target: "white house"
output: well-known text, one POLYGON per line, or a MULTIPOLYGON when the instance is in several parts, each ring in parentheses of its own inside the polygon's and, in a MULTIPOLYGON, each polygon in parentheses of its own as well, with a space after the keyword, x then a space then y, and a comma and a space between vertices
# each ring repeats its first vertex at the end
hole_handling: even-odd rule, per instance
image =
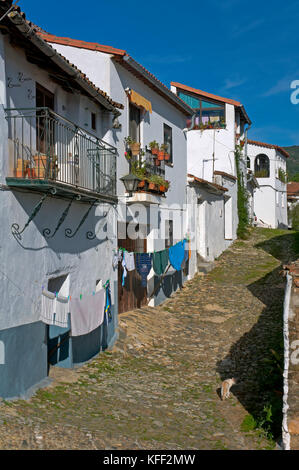
POLYGON ((241 178, 241 184, 246 185, 246 162, 244 154, 239 163, 239 176, 237 172, 235 157, 236 146, 244 147, 247 134, 245 126, 251 124, 243 105, 237 101, 217 96, 176 82, 171 82, 171 90, 175 93, 193 109, 194 115, 192 121, 188 123, 187 141, 188 155, 188 198, 192 203, 189 208, 188 220, 190 232, 195 233, 193 256, 191 263, 192 267, 191 271, 196 272, 197 263, 201 260, 212 261, 220 255, 237 237, 238 217, 237 200, 238 186, 237 179, 241 178))
MULTIPOLYGON (((40 36, 54 47, 87 74, 97 86, 104 90, 118 102, 123 104, 124 110, 119 118, 119 126, 105 138, 118 149, 117 174, 117 193, 119 197, 118 238, 118 245, 130 252, 151 252, 163 250, 186 236, 186 223, 184 219, 186 199, 187 153, 186 122, 193 112, 191 108, 160 82, 157 78, 138 63, 124 50, 68 38, 63 38, 40 32, 40 36), (140 144, 145 154, 140 159, 147 162, 149 173, 157 175, 169 182, 169 190, 163 193, 148 187, 138 188, 129 196, 121 179, 131 171, 125 153, 128 149, 123 141, 129 136, 140 144), (170 156, 169 160, 161 162, 160 166, 155 165, 159 162, 151 152, 149 144, 154 141, 165 145, 170 156), (132 239, 135 225, 143 238, 132 239)), ((153 269, 148 276, 147 290, 141 287, 139 278, 135 272, 128 273, 124 286, 122 286, 123 269, 119 267, 119 313, 148 304, 152 305, 160 303, 181 285, 185 278, 184 273, 169 269, 162 283, 160 276, 155 276, 153 269)))
POLYGON ((279 146, 251 140, 248 140, 248 153, 247 166, 252 172, 258 182, 259 187, 254 194, 254 212, 257 218, 258 225, 274 228, 287 228, 287 186, 286 161, 289 155, 284 149, 279 146))
MULTIPOLYGON (((47 378, 50 366, 72 367, 86 361, 115 341, 117 322, 117 274, 112 265, 112 255, 117 246, 116 229, 116 169, 117 153, 116 148, 102 139, 112 127, 122 107, 88 79, 82 72, 37 35, 33 27, 18 8, 14 8, 1 22, 0 47, 0 181, 1 214, 0 233, 1 247, 0 292, 1 299, 0 332, 1 355, 0 368, 0 396, 4 398, 25 395, 47 378), (55 298, 82 300, 83 309, 109 279, 111 288, 111 318, 94 329, 78 329, 75 336, 68 323, 63 326, 50 325, 41 320, 43 295, 46 290, 55 298)), ((12 1, 0 1, 0 17, 7 11, 12 1)))

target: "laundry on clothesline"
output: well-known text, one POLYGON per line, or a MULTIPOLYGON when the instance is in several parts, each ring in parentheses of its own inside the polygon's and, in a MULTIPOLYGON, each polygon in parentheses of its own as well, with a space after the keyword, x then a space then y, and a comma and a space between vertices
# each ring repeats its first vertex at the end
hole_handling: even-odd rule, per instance
POLYGON ((125 263, 127 271, 131 271, 135 270, 135 263, 134 256, 134 252, 129 252, 125 251, 123 257, 124 255, 125 261, 125 263))
POLYGON ((179 242, 173 246, 169 248, 169 259, 170 263, 175 270, 179 271, 181 270, 185 255, 185 245, 186 241, 184 240, 179 242))
POLYGON ((141 284, 144 288, 145 287, 147 286, 147 277, 151 269, 152 265, 152 254, 146 253, 137 253, 136 256, 136 268, 141 277, 141 284))
POLYGON ((69 327, 69 314, 70 310, 69 299, 68 297, 64 297, 51 292, 44 289, 42 292, 41 313, 40 320, 49 325, 58 326, 62 328, 66 328, 69 327))
POLYGON ((163 274, 169 262, 168 249, 164 249, 164 250, 156 252, 153 253, 153 268, 156 274, 160 276, 163 274))
POLYGON ((111 322, 112 321, 111 302, 111 294, 110 283, 108 283, 106 287, 106 293, 105 312, 105 316, 107 324, 111 322))
POLYGON ((97 328, 103 323, 104 319, 105 308, 106 298, 106 289, 104 288, 94 294, 94 295, 83 297, 83 295, 81 299, 70 299, 71 330, 71 336, 80 336, 85 335, 89 333, 97 328))

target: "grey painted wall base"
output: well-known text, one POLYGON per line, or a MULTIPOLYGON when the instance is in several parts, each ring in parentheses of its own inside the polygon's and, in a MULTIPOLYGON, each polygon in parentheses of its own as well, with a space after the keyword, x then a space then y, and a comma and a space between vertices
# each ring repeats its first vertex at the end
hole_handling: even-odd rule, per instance
POLYGON ((46 379, 48 374, 47 359, 46 325, 41 322, 37 322, 5 330, 0 330, 0 340, 4 345, 4 364, 0 364, 0 396, 3 398, 26 397, 30 394, 37 385, 46 379))
POLYGON ((183 285, 189 276, 184 274, 184 270, 178 271, 174 270, 166 274, 159 288, 157 287, 160 283, 160 276, 155 275, 154 280, 154 290, 158 289, 154 299, 155 306, 162 304, 166 300, 171 297, 173 293, 175 293, 178 289, 182 288, 183 285))

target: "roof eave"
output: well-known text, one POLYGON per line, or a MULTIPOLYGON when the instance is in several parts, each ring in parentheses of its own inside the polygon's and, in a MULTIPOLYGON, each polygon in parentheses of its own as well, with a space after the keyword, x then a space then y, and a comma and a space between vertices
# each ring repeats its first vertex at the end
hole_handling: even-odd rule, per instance
POLYGON ((81 71, 75 69, 68 61, 43 39, 35 33, 34 29, 28 25, 28 24, 18 11, 14 10, 8 16, 9 19, 20 32, 24 36, 56 65, 77 82, 79 86, 85 90, 90 96, 101 104, 105 108, 113 113, 118 115, 119 113, 118 109, 109 102, 102 94, 95 90, 93 86, 88 83, 81 75, 81 71))
POLYGON ((183 113, 188 116, 193 116, 194 112, 191 107, 186 104, 175 94, 164 85, 160 82, 129 55, 124 55, 121 59, 132 68, 139 74, 141 75, 156 88, 158 89, 160 93, 165 95, 175 106, 180 108, 183 113))

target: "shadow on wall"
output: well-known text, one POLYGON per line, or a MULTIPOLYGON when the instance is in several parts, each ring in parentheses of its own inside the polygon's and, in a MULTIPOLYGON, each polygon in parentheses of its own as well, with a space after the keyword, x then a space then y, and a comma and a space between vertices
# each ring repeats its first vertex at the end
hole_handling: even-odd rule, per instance
MULTIPOLYGON (((257 322, 250 331, 246 333, 232 346, 228 355, 216 365, 222 381, 233 376, 237 379, 237 385, 233 386, 231 391, 254 419, 255 426, 264 428, 270 436, 279 437, 281 433, 282 416, 283 366, 283 308, 285 289, 285 282, 281 272, 281 265, 263 277, 248 286, 249 291, 265 305, 257 322)), ((299 234, 286 234, 255 245, 263 249, 283 263, 291 262, 299 256, 299 234), (284 245, 290 249, 283 249, 284 245)))
MULTIPOLYGON (((32 220, 28 226, 20 236, 16 233, 13 235, 16 241, 24 250, 37 251, 50 249, 57 253, 61 253, 78 254, 99 246, 110 238, 109 231, 107 213, 114 210, 112 205, 106 204, 102 211, 88 203, 81 203, 64 199, 56 198, 49 196, 44 202, 36 215, 32 220), (32 239, 32 230, 28 238, 28 234, 31 225, 35 226, 45 241, 40 247, 40 237, 32 239), (101 214, 96 216, 96 211, 101 214)), ((20 226, 19 231, 21 232, 32 215, 36 206, 43 196, 14 192, 13 194, 28 217, 27 221, 21 214, 22 220, 17 220, 21 211, 10 212, 8 223, 12 226, 15 224, 20 226)))

